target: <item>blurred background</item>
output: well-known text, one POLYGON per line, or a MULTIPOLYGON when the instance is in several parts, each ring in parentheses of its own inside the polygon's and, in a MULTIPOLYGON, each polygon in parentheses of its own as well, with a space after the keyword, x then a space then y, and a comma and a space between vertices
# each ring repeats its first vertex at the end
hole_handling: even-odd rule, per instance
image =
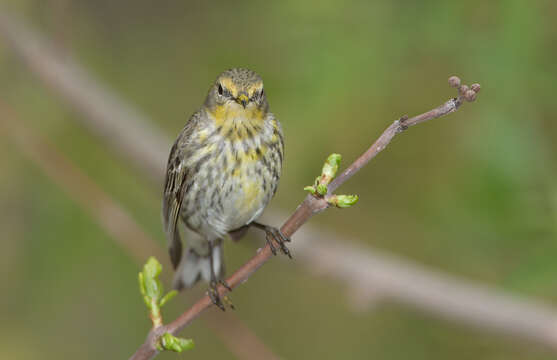
MULTIPOLYGON (((286 154, 280 188, 271 205, 271 222, 278 226, 306 195, 302 188, 312 182, 329 152, 342 153, 345 166, 363 152, 396 117, 426 112, 456 94, 446 85, 449 75, 459 75, 465 83, 481 82, 483 88, 476 102, 447 117, 411 128, 338 191, 361 195, 356 207, 340 211, 332 209, 313 218, 307 226, 334 236, 336 243, 363 256, 384 254, 411 280, 414 266, 464 291, 441 291, 451 298, 444 308, 424 305, 404 293, 405 283, 393 291, 399 272, 376 288, 339 275, 332 263, 345 260, 342 250, 332 257, 311 260, 311 246, 294 253, 294 262, 274 258, 231 295, 238 310, 222 314, 211 309, 181 334, 196 341, 196 349, 181 355, 166 352, 158 358, 241 359, 273 358, 296 359, 554 359, 557 351, 557 327, 544 327, 546 322, 557 317, 557 137, 556 112, 557 2, 553 1, 319 1, 243 2, 215 1, 3 0, 0 6, 0 298, 0 355, 6 359, 125 359, 144 341, 151 324, 137 289, 137 274, 148 255, 156 255, 165 267, 165 283, 169 285, 170 271, 160 219, 162 169, 169 146, 190 115, 200 106, 211 83, 223 69, 240 66, 255 69, 263 78, 272 109, 282 122, 286 140, 286 154), (476 288, 498 296, 487 310, 479 300, 476 317, 450 313, 476 288), (510 314, 521 321, 490 325, 490 316, 505 309, 506 299, 525 305, 510 314), (121 131, 136 140, 123 145, 115 129, 130 118, 121 131), (129 153, 134 144, 148 150, 129 153)), ((252 231, 243 242, 225 245, 229 275, 263 245, 262 234, 252 231)), ((172 301, 162 313, 169 322, 203 294, 204 284, 172 301)), ((361 272, 373 279, 373 266, 361 272)))

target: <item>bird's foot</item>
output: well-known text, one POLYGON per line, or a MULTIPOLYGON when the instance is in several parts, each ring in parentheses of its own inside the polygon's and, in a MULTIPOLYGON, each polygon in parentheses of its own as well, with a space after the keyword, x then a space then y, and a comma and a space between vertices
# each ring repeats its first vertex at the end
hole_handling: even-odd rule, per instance
POLYGON ((225 280, 212 280, 209 285, 209 289, 208 289, 207 293, 214 305, 218 307, 223 311, 225 311, 227 306, 234 310, 235 308, 230 299, 226 294, 221 296, 218 290, 218 286, 221 285, 229 291, 233 290, 225 280))
POLYGON ((273 255, 277 255, 277 247, 274 243, 278 244, 278 248, 281 252, 287 256, 292 259, 291 253, 285 243, 292 241, 287 237, 277 228, 267 225, 257 223, 253 223, 253 225, 265 231, 266 235, 266 240, 270 247, 271 251, 273 255))

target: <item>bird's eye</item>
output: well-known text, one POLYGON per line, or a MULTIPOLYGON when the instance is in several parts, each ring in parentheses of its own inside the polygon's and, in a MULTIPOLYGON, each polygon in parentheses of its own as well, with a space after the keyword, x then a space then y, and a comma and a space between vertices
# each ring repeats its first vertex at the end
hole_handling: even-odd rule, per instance
POLYGON ((221 84, 219 84, 218 87, 218 93, 219 95, 223 95, 224 93, 224 92, 223 88, 221 84))

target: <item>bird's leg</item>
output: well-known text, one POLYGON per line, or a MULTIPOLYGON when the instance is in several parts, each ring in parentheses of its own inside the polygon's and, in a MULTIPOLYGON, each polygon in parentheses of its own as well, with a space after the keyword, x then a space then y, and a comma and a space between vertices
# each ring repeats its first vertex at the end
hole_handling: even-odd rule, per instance
POLYGON ((290 238, 286 237, 279 229, 274 227, 256 222, 252 222, 251 225, 266 232, 266 240, 269 245, 273 255, 277 255, 277 250, 273 241, 274 240, 278 244, 280 249, 282 253, 286 255, 290 258, 292 258, 290 251, 285 243, 291 241, 290 238))
POLYGON ((217 277, 214 270, 213 257, 213 246, 211 242, 209 242, 209 251, 210 273, 210 278, 211 278, 208 291, 208 295, 213 303, 223 311, 225 311, 225 303, 234 309, 234 306, 227 295, 224 295, 221 300, 218 290, 218 286, 219 284, 225 287, 228 291, 232 291, 231 287, 230 287, 226 281, 217 277))

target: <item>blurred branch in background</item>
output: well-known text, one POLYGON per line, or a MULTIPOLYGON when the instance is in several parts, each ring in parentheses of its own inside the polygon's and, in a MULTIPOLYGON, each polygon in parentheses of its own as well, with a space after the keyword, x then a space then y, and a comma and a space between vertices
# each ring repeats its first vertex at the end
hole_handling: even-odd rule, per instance
MULTIPOLYGON (((361 305, 374 300, 377 296, 413 306, 433 314, 479 327, 492 329, 542 343, 557 350, 557 314, 552 307, 515 296, 435 271, 368 247, 356 247, 343 237, 342 244, 334 234, 306 226, 297 233, 297 241, 291 245, 303 265, 343 282, 361 305)), ((117 153, 124 156, 151 177, 155 183, 160 183, 170 141, 150 124, 147 118, 140 115, 124 102, 98 84, 81 68, 69 58, 60 59, 55 49, 13 17, 0 13, 0 33, 10 45, 12 49, 51 90, 60 96, 81 115, 80 120, 93 132, 100 135, 114 147, 117 153)), ((284 218, 286 214, 268 210, 268 215, 278 218, 284 218)))
MULTIPOLYGON (((0 101, 0 128, 5 137, 13 142, 21 153, 39 168, 91 217, 140 267, 150 255, 165 260, 167 256, 157 244, 155 240, 142 230, 125 209, 107 194, 66 157, 32 131, 24 126, 24 122, 4 103, 0 101)), ((224 317, 209 316, 205 318, 206 324, 238 359, 250 360, 263 359, 279 359, 257 336, 233 314, 228 314, 224 317)), ((168 277, 169 273, 165 271, 162 275, 168 277)))
POLYGON ((108 142, 118 153, 122 154, 137 167, 149 173, 154 175, 157 183, 161 182, 167 155, 167 147, 170 142, 153 123, 131 106, 121 100, 107 88, 95 81, 86 71, 65 55, 61 56, 62 52, 58 51, 53 44, 47 44, 45 40, 38 37, 12 15, 0 9, 0 31, 5 39, 20 56, 27 66, 54 92, 68 103, 79 114, 84 115, 75 118, 83 120, 82 124, 90 131, 108 142), (132 142, 142 139, 150 142, 140 147, 132 142))

